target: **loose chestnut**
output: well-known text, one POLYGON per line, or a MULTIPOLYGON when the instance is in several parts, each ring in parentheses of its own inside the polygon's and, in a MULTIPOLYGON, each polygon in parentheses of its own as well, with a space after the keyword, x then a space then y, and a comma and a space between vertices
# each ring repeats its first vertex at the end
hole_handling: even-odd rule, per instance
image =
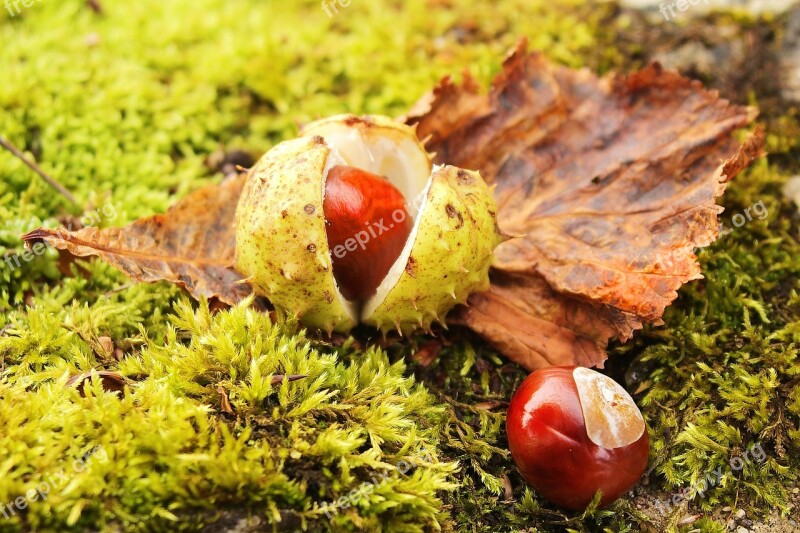
POLYGON ((534 372, 523 382, 512 398, 508 411, 506 425, 509 447, 516 465, 528 483, 545 498, 557 505, 572 510, 582 510, 589 504, 598 490, 603 493, 599 504, 604 507, 622 496, 638 482, 647 466, 649 443, 645 423, 640 411, 628 393, 609 377, 592 370, 580 367, 549 367, 534 372))

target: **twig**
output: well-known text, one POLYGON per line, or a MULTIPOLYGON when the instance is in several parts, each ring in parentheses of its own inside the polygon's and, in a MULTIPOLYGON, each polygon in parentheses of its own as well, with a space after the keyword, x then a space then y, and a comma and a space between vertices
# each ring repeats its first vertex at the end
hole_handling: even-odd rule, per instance
POLYGON ((126 290, 134 285, 135 284, 129 283, 108 291, 103 295, 106 298, 110 297, 113 294, 126 290))
POLYGON ((18 158, 46 181, 49 185, 55 189, 73 204, 78 206, 78 203, 74 197, 69 191, 43 171, 36 163, 28 158, 12 144, 0 135, 0 145, 18 158))
POLYGON ((102 6, 99 0, 86 0, 86 4, 90 9, 96 13, 100 14, 104 11, 103 10, 102 6))
POLYGON ((281 375, 277 374, 272 377, 271 384, 276 385, 281 383, 285 381, 291 382, 299 380, 308 377, 307 375, 281 375))

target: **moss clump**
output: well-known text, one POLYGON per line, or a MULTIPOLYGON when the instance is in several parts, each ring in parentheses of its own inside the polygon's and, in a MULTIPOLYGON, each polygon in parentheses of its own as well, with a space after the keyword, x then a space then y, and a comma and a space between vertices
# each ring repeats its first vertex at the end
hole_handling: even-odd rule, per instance
MULTIPOLYGON (((789 493, 797 486, 800 398, 797 355, 800 333, 798 214, 778 192, 787 176, 796 172, 796 110, 784 104, 767 117, 775 164, 761 163, 738 178, 724 199, 731 217, 762 201, 769 216, 752 220, 700 255, 707 278, 685 288, 659 328, 647 328, 629 345, 613 348, 610 372, 634 389, 651 426, 654 468, 635 499, 573 517, 554 510, 523 485, 505 449, 502 411, 524 373, 460 331, 447 332, 439 358, 428 367, 401 361, 430 339, 383 345, 368 330, 336 347, 311 337, 296 327, 240 307, 215 314, 168 285, 134 286, 110 267, 94 261, 62 262, 53 249, 13 267, 0 262, 0 425, 0 504, 7 505, 50 478, 54 490, 0 521, 0 531, 106 528, 167 530, 232 527, 251 516, 250 528, 364 530, 537 530, 667 528, 684 515, 686 500, 661 515, 639 507, 642 498, 665 498, 692 485, 756 443, 763 445, 766 461, 750 464, 692 500, 691 508, 714 514, 692 525, 706 531, 720 530, 722 505, 745 506, 749 513, 789 512, 789 493), (85 398, 64 385, 69 375, 97 368, 120 372, 131 384, 124 398, 103 392, 97 382, 85 398), (271 385, 275 373, 307 374, 301 381, 271 385), (341 502, 329 519, 321 505, 334 501, 341 502), (72 463, 82 458, 87 467, 76 472, 72 463)), ((33 156, 76 195, 81 206, 70 205, 7 153, 0 154, 0 253, 11 258, 23 252, 18 235, 39 225, 56 226, 104 205, 113 205, 115 217, 103 217, 99 225, 117 225, 165 208, 188 191, 218 178, 207 156, 238 148, 256 156, 296 132, 295 123, 341 112, 400 114, 442 76, 469 67, 485 83, 499 68, 499 59, 522 35, 557 62, 604 71, 647 61, 642 39, 658 32, 611 5, 517 1, 481 4, 469 0, 355 1, 330 19, 316 1, 268 4, 251 0, 221 4, 209 0, 104 4, 101 15, 74 1, 35 3, 15 17, 0 13, 1 133, 33 156)))
MULTIPOLYGON (((252 510, 287 529, 315 524, 327 516, 333 526, 418 531, 444 521, 437 493, 455 488, 448 478, 458 465, 442 459, 439 449, 440 427, 445 411, 427 390, 406 374, 403 362, 391 364, 382 350, 370 349, 360 354, 359 361, 343 365, 332 355, 315 350, 294 324, 274 324, 270 317, 242 306, 213 316, 204 302, 195 311, 185 299, 178 305, 163 336, 156 341, 142 331, 142 350, 120 362, 118 370, 136 384, 121 398, 103 391, 98 381, 84 398, 64 383, 76 366, 93 367, 101 363, 77 337, 63 332, 46 344, 36 328, 16 330, 0 342, 0 351, 24 354, 12 363, 0 390, 0 421, 6 429, 0 441, 8 465, 0 489, 0 501, 11 501, 64 469, 67 479, 44 498, 3 523, 58 529, 68 526, 78 529, 117 522, 127 528, 160 526, 169 530, 197 527, 204 515, 229 505, 252 510), (104 452, 79 471, 66 467, 95 448, 104 452), (57 345, 72 357, 58 359, 30 346, 57 345), (302 374, 304 379, 272 385, 274 374, 302 374)), ((31 317, 31 326, 48 326, 31 317)))
MULTIPOLYGON (((652 427, 654 459, 652 463, 670 497, 685 490, 693 508, 708 512, 733 502, 767 512, 775 507, 785 514, 791 512, 791 489, 797 486, 800 448, 799 356, 800 336, 800 247, 797 236, 798 218, 794 206, 780 196, 781 175, 763 161, 750 171, 725 199, 731 217, 761 201, 769 214, 727 234, 716 245, 700 254, 706 279, 683 289, 678 302, 666 312, 664 328, 648 328, 632 345, 616 349, 622 359, 624 354, 635 355, 627 380, 640 394, 640 401, 652 427)), ((673 524, 681 517, 682 505, 672 505, 673 524)))

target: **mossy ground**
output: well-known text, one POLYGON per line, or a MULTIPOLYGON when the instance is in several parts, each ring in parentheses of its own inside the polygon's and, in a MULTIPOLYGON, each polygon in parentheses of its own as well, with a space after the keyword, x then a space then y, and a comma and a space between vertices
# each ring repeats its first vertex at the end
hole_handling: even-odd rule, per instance
MULTIPOLYGON (((686 514, 686 501, 649 517, 632 499, 576 517, 562 515, 525 488, 505 449, 502 407, 525 374, 461 331, 451 332, 436 362, 425 368, 409 357, 427 338, 377 347, 368 332, 337 347, 242 307, 214 314, 167 284, 135 285, 101 262, 60 263, 55 250, 15 267, 0 262, 0 503, 5 507, 43 481, 52 480, 50 493, 0 521, 0 531, 116 528, 172 531, 231 526, 251 514, 262 528, 327 530, 461 530, 667 529, 686 514), (118 371, 132 382, 129 394, 121 399, 96 387, 86 398, 63 386, 69 375, 96 368, 118 371), (328 517, 320 507, 361 487, 369 496, 348 499, 328 517), (271 386, 271 374, 307 374, 304 380, 271 386)), ((101 225, 118 225, 165 208, 189 191, 219 178, 206 157, 221 150, 244 150, 257 155, 296 132, 296 123, 341 112, 400 114, 441 77, 468 67, 485 83, 498 70, 501 56, 523 35, 556 62, 603 71, 636 67, 649 57, 639 42, 653 32, 613 6, 529 1, 414 0, 403 2, 356 0, 329 18, 318 2, 196 1, 105 3, 100 15, 81 1, 42 0, 13 17, 0 13, 0 133, 28 152, 78 197, 81 208, 69 204, 7 152, 0 153, 0 252, 9 257, 24 253, 18 235, 39 225, 56 226, 105 205, 101 225)), ((613 345, 609 371, 633 390, 651 426, 652 468, 638 494, 666 498, 687 488, 757 443, 766 454, 691 501, 691 508, 709 516, 687 527, 721 532, 723 506, 744 507, 752 518, 776 510, 789 516, 800 463, 800 216, 779 191, 789 175, 798 172, 795 110, 782 103, 766 111, 773 162, 761 161, 738 178, 725 196, 726 220, 760 201, 768 210, 699 255, 707 278, 684 288, 662 327, 647 328, 626 346, 613 345)), ((749 29, 756 23, 737 15, 733 23, 749 29)), ((758 103, 758 87, 745 96, 758 103)))

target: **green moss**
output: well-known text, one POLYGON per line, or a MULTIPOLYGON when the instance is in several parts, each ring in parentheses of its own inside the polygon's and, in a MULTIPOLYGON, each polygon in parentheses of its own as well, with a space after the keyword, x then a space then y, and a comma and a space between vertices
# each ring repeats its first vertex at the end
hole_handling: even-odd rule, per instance
MULTIPOLYGON (((403 363, 427 338, 384 345, 367 331, 337 347, 242 307, 214 314, 167 284, 133 285, 114 269, 93 260, 61 265, 53 249, 14 268, 0 262, 0 428, 0 504, 6 505, 55 475, 48 497, 0 522, 0 531, 101 528, 193 530, 218 522, 232 526, 249 516, 281 529, 342 530, 621 530, 674 526, 683 514, 681 505, 666 519, 643 513, 630 499, 577 516, 563 515, 525 488, 505 448, 503 407, 525 374, 463 331, 448 332, 439 358, 430 367, 403 363), (125 397, 102 392, 97 382, 86 398, 64 385, 69 375, 97 368, 120 372, 130 381, 125 397), (360 488, 371 493, 355 502, 346 498, 329 520, 321 506, 360 488), (307 374, 301 381, 271 385, 272 374, 307 374), (72 463, 82 456, 88 467, 76 473, 72 463)), ((9 154, 0 151, 0 253, 13 257, 24 252, 18 235, 41 224, 54 227, 103 205, 114 207, 100 225, 117 225, 165 208, 187 192, 219 178, 205 160, 218 150, 245 149, 255 156, 296 132, 296 123, 344 111, 401 114, 442 76, 469 67, 485 84, 499 68, 499 59, 522 35, 557 62, 604 71, 642 63, 648 51, 628 33, 640 23, 612 6, 518 0, 487 4, 468 0, 354 1, 330 19, 316 1, 286 3, 189 1, 106 3, 102 15, 75 1, 38 2, 0 24, 0 133, 37 158, 43 168, 74 192, 81 206, 72 206, 9 154)), ((716 510, 725 505, 743 506, 752 514, 788 510, 788 494, 797 483, 800 430, 800 310, 798 214, 779 197, 787 175, 797 172, 797 111, 786 107, 768 116, 773 164, 762 162, 736 180, 725 197, 727 228, 732 216, 762 201, 769 214, 734 230, 700 256, 707 278, 686 287, 660 327, 644 329, 628 346, 613 346, 609 372, 635 390, 651 429, 652 468, 641 494, 667 499, 759 443, 766 455, 692 500, 692 509, 716 510)), ((708 517, 692 525, 704 531, 721 531, 721 521, 708 517)))
MULTIPOLYGON (((169 530, 171 521, 186 512, 237 504, 290 527, 317 522, 326 512, 324 505, 362 487, 371 487, 368 497, 328 509, 333 526, 360 523, 367 528, 382 527, 411 531, 443 521, 437 493, 456 487, 447 479, 458 465, 442 459, 438 444, 444 410, 426 389, 407 376, 402 362, 391 364, 384 353, 374 348, 363 352, 356 363, 342 364, 332 355, 316 351, 294 324, 274 324, 269 316, 241 307, 213 316, 204 302, 196 310, 183 298, 160 339, 144 338, 142 350, 119 363, 119 371, 136 383, 121 400, 96 384, 85 399, 64 384, 69 374, 98 365, 98 358, 76 334, 53 326, 38 309, 29 314, 30 329, 17 330, 0 342, 2 352, 24 354, 17 360, 12 359, 0 392, 0 420, 6 429, 0 441, 6 457, 0 501, 11 501, 62 468, 67 470, 68 489, 52 490, 45 501, 29 507, 23 521, 33 527, 89 526, 115 517, 125 527, 138 528, 149 519, 169 530), (65 467, 98 445, 109 460, 95 461, 81 473, 65 467), (302 374, 300 381, 271 385, 274 374, 302 374), (233 413, 221 415, 223 394, 229 400, 233 413), (44 338, 43 330, 60 331, 57 337, 44 338)), ((76 308, 60 318, 87 320, 104 305, 85 312, 76 308)), ((4 525, 20 522, 16 515, 4 525)))
POLYGON ((742 498, 763 509, 777 508, 789 512, 787 492, 797 483, 800 420, 798 347, 800 342, 800 244, 797 239, 797 213, 789 201, 779 201, 782 178, 763 161, 750 171, 725 198, 729 213, 740 213, 757 202, 763 202, 769 214, 729 233, 711 248, 699 254, 707 279, 684 288, 678 303, 667 311, 665 328, 649 328, 631 345, 617 351, 638 353, 634 365, 646 366, 648 377, 639 384, 641 402, 654 430, 655 470, 664 476, 670 488, 697 487, 704 476, 722 467, 726 476, 697 500, 698 507, 708 510, 722 503, 742 498), (729 467, 732 459, 742 455, 754 445, 762 446, 767 456, 763 461, 752 461, 738 472, 729 467))

